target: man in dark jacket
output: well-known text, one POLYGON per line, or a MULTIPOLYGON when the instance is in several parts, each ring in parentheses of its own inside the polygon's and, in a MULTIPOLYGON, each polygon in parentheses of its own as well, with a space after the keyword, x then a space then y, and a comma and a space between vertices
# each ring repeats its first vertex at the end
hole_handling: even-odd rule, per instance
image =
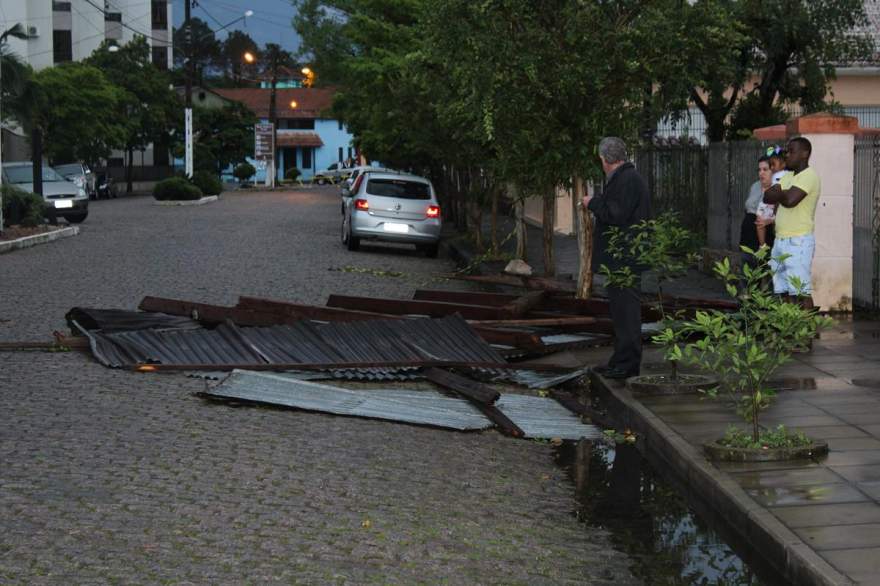
MULTIPOLYGON (((606 180, 603 192, 600 196, 585 196, 582 203, 594 214, 596 220, 594 235, 592 266, 596 269, 604 264, 614 271, 628 264, 635 273, 640 273, 639 267, 631 261, 615 259, 608 253, 608 227, 615 226, 625 229, 650 217, 650 195, 646 182, 631 163, 627 161, 626 145, 619 137, 605 137, 599 143, 599 153, 606 180)), ((606 287, 614 331, 614 351, 607 366, 598 366, 593 370, 609 378, 625 378, 639 374, 642 350, 641 339, 641 308, 640 285, 637 280, 637 285, 632 288, 606 287)))

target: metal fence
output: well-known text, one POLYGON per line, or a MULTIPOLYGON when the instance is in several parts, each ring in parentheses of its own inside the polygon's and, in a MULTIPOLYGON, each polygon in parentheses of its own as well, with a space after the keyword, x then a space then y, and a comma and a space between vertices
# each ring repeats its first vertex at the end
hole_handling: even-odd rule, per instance
POLYGON ((635 164, 646 180, 652 197, 652 211, 654 215, 673 210, 678 213, 683 225, 702 238, 706 235, 707 218, 706 214, 708 163, 707 149, 699 145, 676 145, 672 146, 640 148, 635 154, 635 164))
POLYGON ((744 206, 750 186, 757 180, 757 161, 765 148, 765 143, 756 141, 735 141, 722 143, 714 143, 708 147, 708 167, 707 228, 706 241, 709 248, 732 250, 739 250, 740 228, 744 214, 744 206))
POLYGON ((854 164, 853 250, 853 304, 858 307, 880 310, 880 137, 872 138, 857 138, 855 143, 854 164))
MULTIPOLYGON (((673 138, 686 141, 691 138, 705 145, 709 143, 706 137, 707 125, 704 115, 698 108, 693 107, 666 117, 659 121, 656 128, 655 136, 664 139, 673 138)), ((867 105, 863 106, 842 106, 840 113, 858 118, 860 126, 864 128, 880 128, 880 105, 867 105)), ((802 111, 798 106, 785 108, 791 119, 802 115, 802 111)))

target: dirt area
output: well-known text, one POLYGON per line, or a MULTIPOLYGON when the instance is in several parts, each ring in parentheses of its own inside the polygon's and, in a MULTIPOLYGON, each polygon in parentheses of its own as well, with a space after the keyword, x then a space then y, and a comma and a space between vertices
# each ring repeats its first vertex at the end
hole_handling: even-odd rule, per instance
POLYGON ((14 225, 12 226, 8 226, 1 231, 0 232, 0 241, 7 241, 49 232, 53 230, 57 230, 59 226, 41 225, 33 227, 27 227, 14 225))

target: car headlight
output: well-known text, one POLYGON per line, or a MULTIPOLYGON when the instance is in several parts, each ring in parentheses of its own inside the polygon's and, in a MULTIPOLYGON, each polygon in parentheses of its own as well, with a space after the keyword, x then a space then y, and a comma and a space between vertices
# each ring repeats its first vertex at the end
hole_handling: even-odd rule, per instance
POLYGON ((85 197, 86 195, 86 193, 84 189, 83 188, 79 188, 78 191, 78 196, 81 197, 85 197))

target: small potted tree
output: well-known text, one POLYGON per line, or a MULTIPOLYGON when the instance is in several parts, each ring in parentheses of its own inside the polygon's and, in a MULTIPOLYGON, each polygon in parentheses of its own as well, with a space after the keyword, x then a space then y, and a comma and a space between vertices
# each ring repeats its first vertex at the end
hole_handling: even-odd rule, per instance
MULTIPOLYGON (((652 308, 660 323, 660 331, 652 337, 652 342, 662 348, 664 359, 669 368, 669 373, 641 375, 628 379, 627 383, 631 391, 654 394, 668 394, 697 391, 701 387, 707 388, 717 383, 717 379, 704 375, 679 373, 679 363, 683 358, 681 344, 683 333, 681 310, 668 310, 663 289, 665 284, 685 276, 687 272, 697 261, 696 242, 693 233, 683 226, 674 212, 667 212, 654 219, 642 221, 628 230, 613 227, 609 229, 608 251, 617 260, 627 260, 644 270, 650 271, 656 276, 657 292, 652 308)), ((606 280, 606 286, 626 288, 637 285, 638 275, 628 266, 613 271, 603 264, 599 270, 606 280)))
MULTIPOLYGON (((748 431, 732 425, 721 439, 705 445, 708 456, 716 459, 761 461, 797 458, 827 453, 827 443, 812 440, 799 432, 792 432, 781 425, 770 430, 760 424, 760 415, 770 404, 774 393, 767 382, 778 368, 790 360, 792 352, 806 348, 819 330, 832 324, 832 320, 798 304, 785 301, 772 293, 766 285, 773 274, 769 265, 770 250, 765 246, 755 252, 744 247, 745 252, 754 254, 757 262, 755 269, 745 264, 741 273, 732 270, 728 258, 715 264, 714 271, 724 282, 728 292, 740 301, 739 311, 732 313, 717 311, 698 311, 693 319, 685 323, 683 329, 696 339, 683 347, 682 356, 686 361, 718 374, 721 380, 719 387, 705 391, 710 398, 723 394, 730 398, 737 412, 749 426, 748 431)), ((802 283, 792 281, 797 290, 802 290, 802 283)))

